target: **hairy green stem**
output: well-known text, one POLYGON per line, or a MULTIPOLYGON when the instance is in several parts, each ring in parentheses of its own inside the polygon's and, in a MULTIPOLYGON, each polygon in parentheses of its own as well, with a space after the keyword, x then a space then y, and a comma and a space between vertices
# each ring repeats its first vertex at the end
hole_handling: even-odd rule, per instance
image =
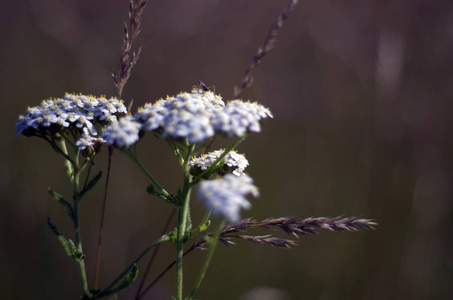
POLYGON ((90 164, 88 168, 87 173, 85 178, 84 183, 82 187, 82 189, 85 189, 87 185, 91 172, 92 166, 94 164, 90 164))
POLYGON ((183 284, 183 259, 184 251, 183 247, 185 242, 185 235, 189 210, 190 194, 190 189, 186 195, 183 206, 178 209, 177 240, 177 246, 176 269, 176 300, 182 300, 183 284))
POLYGON ((184 162, 184 159, 181 154, 181 150, 179 145, 177 143, 170 139, 166 139, 166 140, 168 144, 172 150, 178 161, 181 166, 183 166, 184 162))
MULTIPOLYGON (((79 212, 80 208, 79 185, 79 178, 80 174, 77 170, 74 175, 73 181, 74 191, 74 196, 73 219, 75 234, 75 244, 76 248, 79 253, 83 254, 80 230, 80 216, 79 212)), ((79 258, 78 257, 77 262, 78 262, 84 295, 89 295, 88 288, 88 284, 85 266, 84 258, 83 256, 79 258)))
MULTIPOLYGON (((67 137, 65 133, 62 133, 61 136, 74 150, 77 150, 78 147, 67 137)), ((74 140, 77 141, 78 139, 74 134, 74 133, 71 129, 70 132, 74 140)))
POLYGON ((224 227, 226 223, 225 219, 221 221, 216 231, 214 236, 211 238, 210 242, 210 246, 204 262, 202 268, 195 284, 186 300, 191 300, 199 287, 205 275, 207 269, 212 258, 218 239, 218 238, 223 227, 224 227))
POLYGON ((176 300, 182 300, 183 288, 183 261, 184 251, 183 247, 186 240, 186 234, 187 226, 189 215, 189 208, 191 187, 191 183, 192 177, 189 172, 189 165, 190 157, 194 148, 194 145, 191 146, 187 145, 187 151, 186 151, 183 165, 184 173, 184 184, 180 195, 180 199, 183 200, 182 205, 178 207, 177 233, 177 237, 176 274, 176 300))
MULTIPOLYGON (((74 171, 72 165, 73 162, 71 160, 67 159, 65 161, 65 165, 68 176, 71 178, 72 181, 74 171)), ((60 144, 61 150, 60 150, 65 157, 69 158, 67 149, 66 144, 64 139, 60 139, 60 144)))
MULTIPOLYGON (((55 140, 54 138, 50 139, 46 136, 44 135, 38 135, 38 137, 40 137, 47 141, 52 148, 53 149, 58 153, 62 155, 65 159, 65 160, 71 164, 73 163, 71 159, 67 154, 68 153, 66 147, 64 140, 62 141, 60 141, 60 145, 62 146, 63 150, 59 148, 55 142, 55 140)), ((71 176, 68 170, 67 171, 68 176, 71 176)))
MULTIPOLYGON (((75 246, 77 250, 82 256, 76 259, 78 263, 82 285, 84 295, 89 295, 88 287, 88 283, 86 273, 85 264, 83 256, 83 251, 81 239, 80 228, 80 195, 79 190, 80 186, 80 171, 78 164, 79 151, 76 151, 72 163, 68 160, 65 162, 68 174, 72 180, 73 188, 73 212, 72 219, 74 227, 75 237, 75 246)), ((62 152, 68 157, 68 153, 65 142, 62 138, 61 143, 62 152)))

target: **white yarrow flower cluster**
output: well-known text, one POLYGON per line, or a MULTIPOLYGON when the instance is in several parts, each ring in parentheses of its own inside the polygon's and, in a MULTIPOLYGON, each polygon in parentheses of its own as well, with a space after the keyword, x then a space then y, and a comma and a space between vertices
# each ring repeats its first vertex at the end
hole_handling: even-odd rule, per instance
POLYGON ((260 121, 265 118, 273 117, 270 110, 256 103, 244 102, 240 100, 235 100, 228 103, 223 110, 217 110, 212 118, 212 124, 216 131, 222 132, 229 136, 235 136, 239 137, 242 136, 249 131, 252 132, 260 132, 261 130, 260 121))
POLYGON ((97 152, 105 141, 103 138, 91 135, 90 136, 90 132, 88 128, 84 127, 82 130, 83 132, 80 138, 76 141, 76 145, 80 151, 82 151, 88 149, 93 149, 97 152))
MULTIPOLYGON (((153 131, 165 138, 176 139, 187 139, 190 144, 196 144, 212 137, 217 133, 239 137, 248 132, 260 132, 260 120, 273 116, 268 109, 256 103, 244 102, 236 100, 225 105, 221 97, 210 91, 204 91, 200 89, 195 89, 188 93, 181 93, 174 97, 159 100, 153 104, 147 104, 139 108, 133 119, 140 124, 140 131, 153 131)), ((124 127, 131 126, 132 118, 125 123, 121 124, 117 123, 110 125, 103 137, 108 143, 118 145, 129 146, 138 141, 138 135, 135 124, 131 134, 135 135, 127 140, 124 135, 127 131, 123 131, 124 127), (115 130, 122 131, 115 134, 115 130), (115 140, 120 137, 119 141, 115 140)), ((237 164, 239 170, 241 165, 237 164)))
POLYGON ((101 144, 105 143, 105 140, 103 138, 99 137, 95 137, 88 135, 82 135, 82 137, 76 142, 76 146, 77 146, 79 150, 84 150, 91 147, 97 148, 96 147, 101 145, 101 144))
POLYGON ((252 178, 247 175, 239 176, 228 174, 218 179, 208 180, 200 183, 197 195, 199 200, 203 202, 209 210, 211 209, 212 214, 223 216, 231 222, 236 222, 240 220, 240 209, 249 209, 251 206, 250 202, 244 197, 251 194, 256 198, 259 194, 258 189, 253 183, 252 178))
POLYGON ((131 116, 127 116, 122 118, 117 121, 113 122, 102 132, 102 136, 105 140, 107 144, 112 145, 119 147, 126 147, 131 145, 135 143, 139 140, 139 135, 141 124, 135 121, 135 119, 131 116))
POLYGON ((117 116, 123 115, 128 112, 122 101, 115 98, 107 99, 104 97, 99 97, 70 94, 67 93, 63 98, 44 100, 39 106, 33 107, 29 107, 26 114, 20 116, 16 124, 16 135, 23 134, 27 136, 52 134, 59 133, 63 130, 70 130, 75 129, 80 133, 81 138, 75 142, 81 151, 89 147, 93 147, 104 140, 96 138, 97 132, 94 125, 100 123, 104 125, 117 120, 117 116))
POLYGON ((214 111, 224 106, 222 99, 211 92, 201 93, 194 89, 191 93, 182 93, 174 97, 167 97, 167 99, 162 99, 153 104, 147 104, 143 107, 138 109, 138 111, 135 115, 136 120, 142 123, 142 129, 148 131, 159 130, 162 137, 175 139, 186 138, 192 144, 200 142, 213 136, 215 133, 210 121, 214 111))
POLYGON ((165 138, 170 138, 174 139, 187 138, 190 144, 198 143, 212 137, 216 133, 239 137, 243 136, 246 132, 260 132, 260 121, 265 118, 272 117, 272 115, 268 109, 256 103, 244 102, 237 100, 231 102, 225 105, 221 97, 209 91, 203 91, 199 89, 195 89, 190 93, 183 93, 179 94, 175 97, 169 97, 160 100, 153 104, 147 104, 139 109, 134 118, 142 124, 142 130, 147 131, 155 131, 161 134, 165 138))
MULTIPOLYGON (((249 164, 247 160, 243 154, 239 154, 235 151, 230 151, 224 158, 223 166, 220 171, 226 173, 231 170, 233 175, 240 176, 245 175, 244 170, 249 164)), ((190 172, 193 174, 198 174, 207 169, 224 153, 224 150, 216 150, 203 155, 199 157, 195 157, 189 161, 190 172)))

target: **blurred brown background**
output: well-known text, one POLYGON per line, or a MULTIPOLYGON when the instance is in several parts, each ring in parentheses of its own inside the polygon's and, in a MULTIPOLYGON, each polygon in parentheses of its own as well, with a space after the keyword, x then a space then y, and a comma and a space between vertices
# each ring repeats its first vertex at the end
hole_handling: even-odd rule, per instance
MULTIPOLYGON (((256 70, 254 84, 242 97, 258 101, 271 109, 276 118, 266 122, 261 134, 254 134, 238 148, 250 161, 249 171, 263 194, 243 216, 265 217, 295 215, 301 217, 351 215, 372 218, 380 224, 376 230, 353 233, 322 232, 317 236, 299 239, 299 247, 284 250, 243 242, 233 249, 219 246, 197 299, 453 299, 452 217, 453 141, 452 101, 453 85, 453 4, 450 0, 388 0, 319 0, 301 1, 280 32, 276 47, 256 70), (278 289, 263 296, 250 296, 250 292, 262 288, 278 289)), ((77 299, 80 295, 80 283, 76 264, 68 258, 45 222, 48 215, 68 237, 72 237, 71 225, 63 208, 47 195, 47 186, 67 195, 71 193, 70 183, 64 176, 63 160, 41 139, 14 136, 14 125, 19 114, 49 97, 61 97, 67 92, 114 96, 116 91, 110 74, 117 70, 123 35, 123 23, 127 18, 128 1, 98 0, 36 0, 14 1, 2 0, 0 4, 0 62, 2 111, 0 187, 2 196, 0 214, 0 289, 2 299, 77 299)), ((142 53, 122 97, 128 102, 133 98, 135 107, 189 89, 199 79, 229 99, 258 47, 287 1, 238 0, 222 1, 193 0, 189 1, 151 0, 145 10, 142 32, 134 45, 142 47, 142 53)), ((127 157, 118 152, 114 156, 104 237, 101 283, 106 284, 135 257, 144 246, 159 235, 171 208, 146 194, 147 180, 127 157)), ((149 135, 138 148, 141 158, 163 184, 171 190, 176 188, 181 176, 176 162, 165 144, 149 135)), ((82 204, 82 229, 89 279, 92 284, 103 182, 82 204)), ((174 283, 174 273, 170 272, 145 299, 169 299, 174 283)), ((189 255, 186 266, 186 288, 191 286, 204 255, 199 252, 189 255)), ((153 279, 175 256, 170 246, 162 248, 149 280, 153 279)), ((107 151, 98 156, 96 168, 106 170, 107 151)), ((193 200, 194 219, 199 220, 204 208, 193 200)), ((120 299, 132 299, 136 286, 119 294, 120 299)))

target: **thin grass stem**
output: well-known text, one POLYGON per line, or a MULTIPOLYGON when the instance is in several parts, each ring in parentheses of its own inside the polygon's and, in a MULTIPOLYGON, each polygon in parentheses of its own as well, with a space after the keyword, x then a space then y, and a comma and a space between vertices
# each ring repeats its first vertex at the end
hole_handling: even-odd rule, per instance
POLYGON ((106 207, 107 199, 107 194, 109 183, 109 179, 110 175, 112 158, 113 154, 114 148, 110 146, 108 149, 108 163, 106 181, 104 191, 103 207, 102 208, 100 226, 98 239, 98 243, 96 259, 95 267, 94 284, 94 289, 97 289, 98 285, 100 265, 100 258, 101 254, 102 242, 104 223, 106 207))
POLYGON ((253 82, 253 78, 252 74, 255 69, 267 53, 272 50, 275 45, 276 41, 276 37, 279 29, 283 26, 284 21, 288 18, 289 15, 294 9, 299 0, 290 0, 279 16, 276 23, 273 23, 271 26, 267 36, 262 46, 258 48, 258 49, 244 75, 239 87, 235 86, 233 96, 235 99, 239 97, 243 93, 245 89, 249 88, 253 82))
POLYGON ((132 158, 132 159, 140 168, 147 176, 151 181, 160 191, 160 192, 166 196, 168 196, 170 195, 157 181, 151 174, 147 169, 141 162, 138 158, 135 152, 130 149, 125 152, 132 158))
MULTIPOLYGON (((160 245, 161 244, 157 245, 152 255, 145 271, 143 275, 143 278, 137 291, 135 299, 139 300, 141 296, 141 292, 145 282, 147 276, 149 272, 157 254, 160 248, 160 245)), ((167 231, 174 216, 176 211, 177 210, 173 209, 167 220, 166 224, 164 227, 163 234, 167 231)))

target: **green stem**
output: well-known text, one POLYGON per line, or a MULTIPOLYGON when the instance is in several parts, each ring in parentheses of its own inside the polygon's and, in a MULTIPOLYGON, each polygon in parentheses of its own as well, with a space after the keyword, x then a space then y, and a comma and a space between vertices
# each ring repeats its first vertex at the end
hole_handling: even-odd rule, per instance
MULTIPOLYGON (((71 147, 75 150, 77 150, 77 146, 69 139, 68 138, 65 133, 62 133, 61 136, 65 141, 69 143, 71 147)), ((74 134, 72 131, 70 131, 72 136, 75 141, 79 140, 78 139, 74 134)))
MULTIPOLYGON (((66 145, 64 145, 65 151, 63 151, 56 145, 55 140, 54 138, 50 139, 47 136, 38 134, 38 137, 42 138, 49 143, 49 144, 56 152, 60 154, 68 161, 72 163, 72 162, 71 158, 67 155, 66 145)), ((68 175, 70 176, 69 173, 68 175)), ((64 141, 63 142, 64 144, 64 141)))
POLYGON ((191 183, 192 177, 189 172, 189 165, 190 157, 194 148, 194 145, 187 147, 187 151, 185 155, 183 167, 184 171, 184 184, 182 189, 180 197, 183 201, 182 205, 178 209, 177 232, 177 244, 176 267, 176 300, 182 300, 183 288, 183 261, 184 251, 183 247, 186 240, 186 232, 188 220, 191 187, 191 183))
POLYGON ((197 234, 201 231, 204 231, 209 227, 210 223, 209 219, 211 211, 209 210, 207 210, 200 224, 196 229, 192 231, 190 235, 191 237, 197 234))
POLYGON ((92 165, 94 165, 90 163, 90 165, 89 165, 86 177, 84 181, 83 188, 81 189, 85 189, 89 179, 91 173, 92 165))
POLYGON ((185 201, 183 207, 178 208, 178 212, 177 239, 177 246, 176 269, 176 300, 182 300, 183 284, 183 260, 184 250, 183 248, 185 240, 185 234, 187 222, 187 218, 189 209, 190 191, 186 195, 185 201))
MULTIPOLYGON (((83 253, 82 244, 80 234, 80 218, 79 211, 80 205, 79 200, 81 199, 76 199, 76 197, 75 196, 74 203, 74 217, 75 241, 75 245, 79 253, 83 253)), ((88 284, 85 266, 84 258, 82 257, 78 259, 77 259, 79 266, 80 273, 84 295, 88 295, 89 294, 88 289, 88 284)), ((78 175, 76 175, 77 179, 74 180, 75 183, 77 180, 77 186, 78 188, 78 175)), ((73 185, 76 187, 76 184, 73 185)))
POLYGON ((133 161, 137 163, 137 164, 148 177, 152 182, 161 192, 163 194, 166 196, 167 196, 171 195, 162 187, 141 162, 138 158, 135 152, 134 152, 130 149, 129 148, 126 152, 133 160, 133 161))
POLYGON ((73 163, 69 158, 65 140, 64 139, 60 139, 61 152, 62 152, 65 157, 67 157, 66 161, 65 162, 66 169, 68 176, 72 179, 74 172, 72 165, 73 163))
POLYGON ((216 231, 214 236, 211 239, 211 241, 209 249, 204 262, 202 268, 195 284, 186 300, 191 300, 199 287, 205 275, 207 269, 212 258, 213 254, 214 251, 222 228, 225 226, 226 222, 225 220, 222 220, 219 225, 216 231))
POLYGON ((177 158, 178 161, 181 166, 183 166, 184 162, 184 158, 182 157, 181 152, 180 146, 178 146, 178 144, 171 139, 166 139, 166 140, 168 144, 172 150, 174 154, 177 158))
POLYGON ((157 245, 163 242, 170 241, 171 239, 170 234, 165 234, 167 235, 164 235, 158 239, 150 243, 133 261, 124 269, 122 273, 115 278, 110 284, 99 293, 95 295, 98 298, 107 295, 109 291, 117 282, 123 278, 136 263, 150 250, 157 245))
MULTIPOLYGON (((80 179, 80 172, 78 162, 79 151, 76 151, 75 156, 73 163, 69 170, 72 170, 73 196, 73 220, 75 235, 75 245, 78 252, 83 255, 83 251, 81 239, 80 228, 80 195, 79 191, 80 179)), ((86 297, 90 294, 88 290, 88 284, 84 260, 83 256, 77 259, 78 264, 82 283, 83 293, 86 297)), ((65 145, 63 151, 67 152, 65 145)), ((67 166, 69 163, 67 160, 67 166)))

